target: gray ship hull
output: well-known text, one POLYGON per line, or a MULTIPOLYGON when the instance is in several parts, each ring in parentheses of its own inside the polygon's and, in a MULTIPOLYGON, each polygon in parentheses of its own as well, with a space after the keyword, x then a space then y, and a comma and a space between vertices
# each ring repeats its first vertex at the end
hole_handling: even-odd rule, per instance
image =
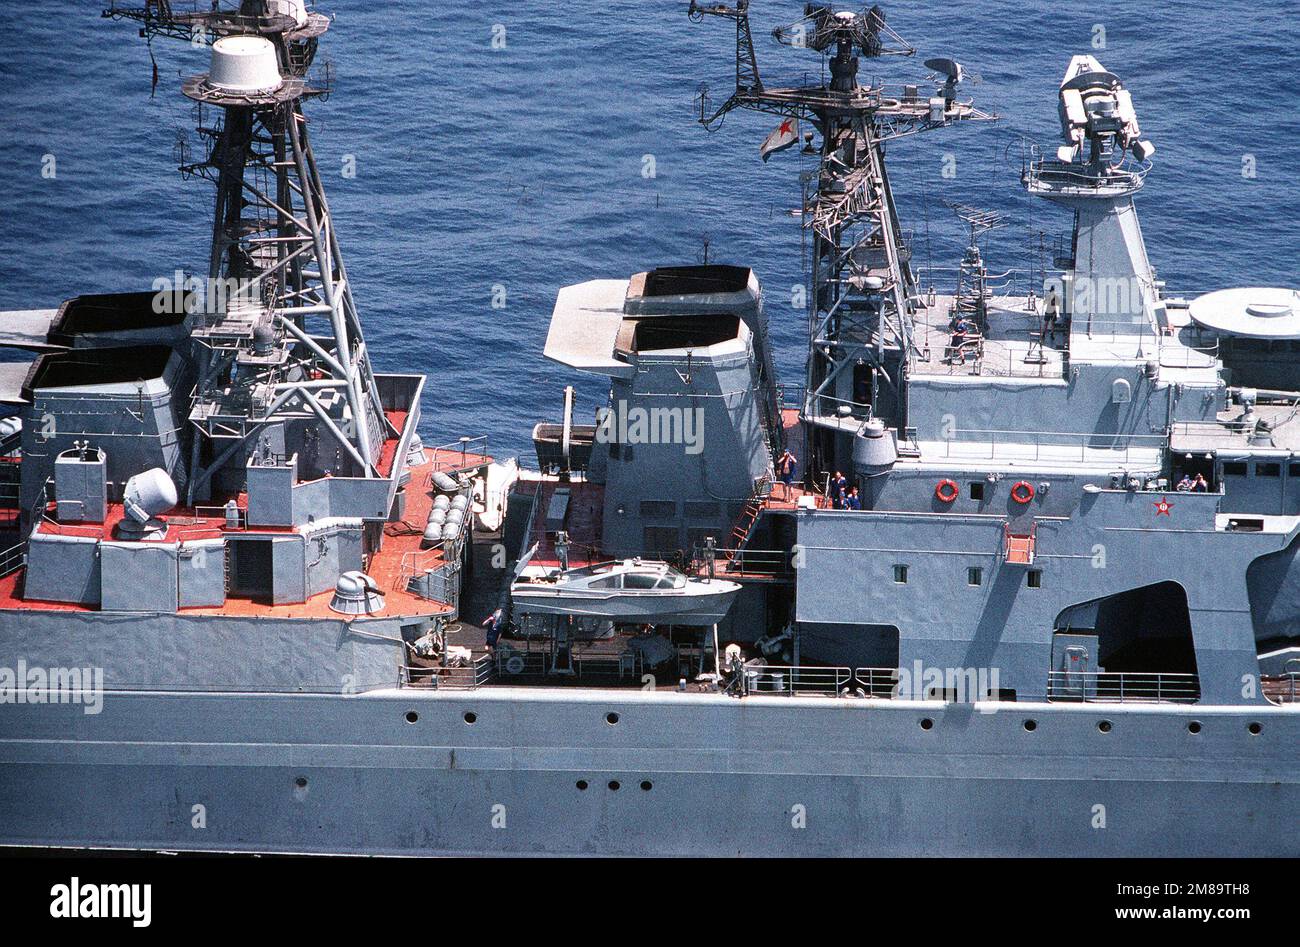
POLYGON ((100 715, 85 715, 79 706, 7 706, 0 718, 0 844, 307 853, 917 856, 921 855, 1168 856, 1300 856, 1293 815, 1300 806, 1300 714, 1286 707, 1207 708, 1070 704, 948 705, 926 702, 618 692, 493 688, 470 692, 384 692, 353 696, 109 693, 100 715))

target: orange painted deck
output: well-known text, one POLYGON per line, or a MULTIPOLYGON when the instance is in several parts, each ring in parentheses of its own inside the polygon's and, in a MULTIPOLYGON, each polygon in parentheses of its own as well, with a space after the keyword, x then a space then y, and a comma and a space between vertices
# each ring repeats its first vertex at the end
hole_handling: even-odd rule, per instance
MULTIPOLYGON (((445 562, 441 548, 421 550, 423 529, 434 501, 430 478, 435 469, 453 474, 478 469, 493 462, 489 455, 456 450, 426 450, 426 464, 410 467, 411 478, 405 489, 406 506, 402 522, 385 524, 381 548, 372 555, 366 569, 385 595, 385 609, 374 616, 345 616, 331 610, 332 589, 319 593, 300 603, 278 605, 246 598, 228 598, 222 607, 181 608, 177 614, 195 615, 292 618, 351 621, 354 617, 391 618, 430 617, 451 612, 452 605, 422 598, 405 591, 409 577, 445 562)), ((229 529, 219 503, 214 507, 178 509, 164 517, 170 528, 159 541, 168 543, 254 534, 293 534, 290 527, 244 527, 229 529)), ((15 609, 78 612, 98 611, 92 606, 24 599, 23 590, 24 569, 0 579, 0 610, 15 609)), ((52 517, 39 524, 40 532, 109 540, 125 514, 121 503, 111 504, 105 524, 58 523, 52 517)), ((391 470, 398 439, 389 438, 379 467, 391 470)), ((388 416, 400 428, 406 414, 392 411, 388 416)), ((242 494, 234 499, 241 510, 247 507, 247 496, 242 494)))
POLYGON ((515 487, 521 495, 533 495, 539 493, 529 531, 528 547, 537 542, 538 548, 532 559, 532 564, 559 567, 559 560, 554 547, 553 536, 546 532, 546 515, 551 499, 558 489, 567 488, 570 493, 566 526, 570 540, 569 564, 572 569, 607 560, 600 547, 603 524, 604 485, 584 481, 562 482, 555 480, 520 480, 515 487))

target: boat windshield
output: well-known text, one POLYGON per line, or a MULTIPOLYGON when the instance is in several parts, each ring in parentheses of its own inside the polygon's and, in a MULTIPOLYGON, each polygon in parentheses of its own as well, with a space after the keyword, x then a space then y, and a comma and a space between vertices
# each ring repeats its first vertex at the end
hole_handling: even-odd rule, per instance
POLYGON ((660 576, 655 573, 627 573, 624 577, 624 587, 628 589, 636 589, 641 590, 652 589, 659 587, 660 576))
POLYGON ((680 589, 685 587, 686 581, 685 576, 674 571, 653 570, 647 571, 614 572, 596 577, 586 584, 589 589, 663 590, 680 589))

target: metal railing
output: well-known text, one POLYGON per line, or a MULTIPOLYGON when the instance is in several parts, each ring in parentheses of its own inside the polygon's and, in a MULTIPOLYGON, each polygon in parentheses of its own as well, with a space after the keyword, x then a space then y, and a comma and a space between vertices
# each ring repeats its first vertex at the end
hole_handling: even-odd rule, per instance
POLYGON ((0 553, 0 578, 4 578, 25 567, 27 560, 27 543, 23 541, 0 553))
POLYGON ((1199 677, 1192 673, 1083 672, 1067 671, 1049 671, 1047 699, 1055 701, 1116 702, 1157 702, 1192 703, 1200 699, 1199 677))
MULTIPOLYGON (((720 574, 735 573, 757 575, 788 576, 792 574, 791 553, 787 551, 777 550, 754 549, 744 546, 729 550, 720 550, 716 560, 716 572, 720 574)), ((703 554, 697 547, 692 560, 697 563, 703 563, 703 554)))
POLYGON ((207 519, 219 519, 227 524, 225 528, 242 530, 246 530, 248 526, 248 511, 244 508, 236 507, 230 510, 223 506, 196 506, 193 511, 196 518, 207 519), (234 526, 229 525, 229 515, 234 512, 234 526))
POLYGON ((900 679, 900 673, 898 668, 859 667, 854 669, 854 677, 856 688, 861 690, 866 696, 878 698, 896 698, 900 679))
POLYGON ((445 689, 475 689, 491 681, 497 669, 492 654, 486 651, 474 651, 467 665, 459 667, 422 667, 403 664, 400 669, 399 686, 445 689))
MULTIPOLYGON (((745 665, 741 693, 796 696, 813 695, 894 699, 899 697, 900 669, 881 667, 822 667, 766 665, 745 665)), ((1047 698, 1052 701, 1193 703, 1201 698, 1198 675, 1185 673, 1073 672, 1050 672, 1047 698)), ((1300 692, 1300 674, 1295 674, 1291 685, 1300 692)), ((952 700, 937 691, 932 699, 952 700)), ((1284 694, 1278 699, 1285 701, 1288 697, 1284 694)))
POLYGON ((536 676, 546 674, 549 655, 547 651, 530 649, 526 650, 498 650, 495 654, 496 670, 499 675, 511 677, 536 676))
POLYGON ((1040 188, 1045 184, 1068 187, 1076 191, 1093 192, 1114 189, 1124 190, 1140 187, 1151 166, 1150 162, 1139 162, 1126 157, 1120 166, 1108 166, 1102 174, 1083 165, 1044 158, 1036 150, 1039 146, 1035 145, 1031 153, 1031 160, 1024 172, 1025 183, 1032 189, 1040 188))
POLYGON ((477 465, 470 460, 487 457, 488 451, 488 435, 480 435, 475 437, 464 437, 454 442, 433 447, 434 461, 430 473, 452 470, 465 470, 477 465))
POLYGON ((441 551, 404 552, 399 571, 392 584, 392 590, 411 593, 427 600, 449 605, 453 614, 458 614, 463 581, 459 547, 454 551, 448 551, 445 560, 441 551), (422 562, 423 557, 436 558, 436 562, 427 566, 422 562))
POLYGON ((952 454, 952 445, 960 443, 988 449, 980 452, 962 451, 962 459, 1012 457, 1038 461, 1044 448, 1060 450, 1068 449, 1073 460, 1076 449, 1078 461, 1086 461, 1088 450, 1102 450, 1115 452, 1115 460, 1130 461, 1130 451, 1143 448, 1160 450, 1168 440, 1164 434, 1081 433, 961 429, 953 432, 952 436, 943 439, 945 459, 952 454))
POLYGON ((768 665, 746 665, 743 670, 743 693, 775 694, 791 696, 804 695, 836 696, 849 687, 854 673, 847 667, 782 666, 768 665))
MULTIPOLYGON (((1296 703, 1300 701, 1300 670, 1287 670, 1279 675, 1262 675, 1261 680, 1263 691, 1267 699, 1278 704, 1296 703)), ((1296 659, 1292 659, 1289 665, 1296 663, 1296 659)))

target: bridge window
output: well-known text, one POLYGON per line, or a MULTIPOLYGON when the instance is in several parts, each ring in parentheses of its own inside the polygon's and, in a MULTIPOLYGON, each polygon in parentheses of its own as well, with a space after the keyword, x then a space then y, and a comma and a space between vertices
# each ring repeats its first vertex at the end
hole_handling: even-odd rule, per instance
POLYGON ((973 586, 980 586, 982 583, 982 573, 983 571, 981 567, 969 567, 967 573, 968 585, 973 586))
POLYGON ((1042 582, 1042 570, 1029 570, 1027 574, 1027 587, 1036 589, 1041 588, 1042 582))
POLYGON ((893 566, 894 582, 898 584, 906 584, 908 581, 908 566, 903 564, 897 564, 893 566))
POLYGON ((1259 477, 1280 477, 1280 464, 1273 462, 1257 462, 1255 466, 1255 475, 1259 477))
POLYGON ((1225 462, 1223 465, 1223 474, 1226 476, 1247 476, 1247 464, 1244 462, 1225 462))

